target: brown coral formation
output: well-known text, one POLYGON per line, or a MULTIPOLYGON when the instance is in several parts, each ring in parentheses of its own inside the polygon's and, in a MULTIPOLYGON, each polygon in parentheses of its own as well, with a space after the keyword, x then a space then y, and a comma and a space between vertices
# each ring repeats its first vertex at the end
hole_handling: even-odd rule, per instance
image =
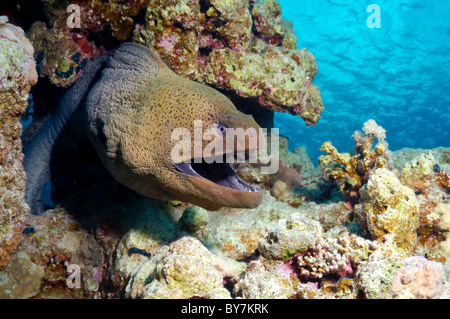
POLYGON ((271 192, 271 195, 278 199, 283 199, 289 196, 290 192, 300 187, 301 177, 297 170, 294 168, 289 168, 285 161, 280 159, 279 162, 279 168, 276 174, 272 174, 270 178, 273 182, 270 192, 271 192))
POLYGON ((384 130, 380 127, 376 125, 375 121, 369 120, 364 125, 364 130, 366 135, 359 131, 355 132, 353 137, 356 144, 355 148, 357 153, 354 157, 347 153, 339 153, 335 147, 329 142, 324 142, 320 150, 328 154, 320 156, 319 163, 326 165, 336 163, 333 169, 327 168, 323 174, 332 181, 338 182, 345 200, 353 204, 357 203, 360 197, 359 190, 367 181, 367 177, 372 170, 384 167, 388 164, 387 149, 386 143, 383 142, 385 137, 384 130), (373 140, 375 136, 379 142, 373 150, 373 140))
POLYGON ((33 48, 30 43, 25 37, 22 29, 7 23, 7 19, 1 16, 0 29, 0 124, 1 129, 0 134, 0 201, 2 209, 0 213, 0 268, 8 264, 10 254, 14 251, 20 240, 23 224, 29 209, 24 200, 25 176, 22 165, 23 157, 20 137, 22 128, 20 121, 20 115, 26 110, 28 99, 28 93, 32 85, 36 83, 37 77, 33 55, 33 48))

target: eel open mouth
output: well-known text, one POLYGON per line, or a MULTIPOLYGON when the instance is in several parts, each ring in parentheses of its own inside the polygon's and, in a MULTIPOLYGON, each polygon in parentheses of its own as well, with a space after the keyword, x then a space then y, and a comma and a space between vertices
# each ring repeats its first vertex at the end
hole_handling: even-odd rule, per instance
POLYGON ((246 192, 259 192, 259 189, 252 186, 243 181, 234 171, 231 167, 225 160, 225 155, 222 162, 222 163, 215 162, 207 163, 203 158, 201 163, 195 163, 193 159, 191 163, 187 162, 175 164, 178 170, 188 175, 193 176, 204 178, 220 186, 246 192))

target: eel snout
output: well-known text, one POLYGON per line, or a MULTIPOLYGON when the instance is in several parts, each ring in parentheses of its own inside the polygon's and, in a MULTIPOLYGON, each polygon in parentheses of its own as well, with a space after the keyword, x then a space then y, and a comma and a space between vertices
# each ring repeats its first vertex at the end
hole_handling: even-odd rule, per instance
POLYGON ((206 158, 202 158, 175 164, 177 171, 187 175, 195 184, 204 189, 207 189, 209 194, 217 194, 220 199, 212 197, 210 203, 202 203, 203 207, 208 207, 212 210, 225 206, 241 208, 254 208, 258 206, 262 199, 262 195, 259 189, 243 181, 235 172, 227 161, 227 154, 223 154, 223 157, 206 158), (223 199, 224 203, 220 203, 223 199))

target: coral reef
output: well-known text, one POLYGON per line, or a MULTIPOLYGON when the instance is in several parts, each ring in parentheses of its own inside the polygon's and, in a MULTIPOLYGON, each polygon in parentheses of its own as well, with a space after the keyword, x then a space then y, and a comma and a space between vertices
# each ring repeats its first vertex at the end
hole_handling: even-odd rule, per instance
POLYGON ((349 236, 345 231, 336 237, 323 237, 313 248, 306 252, 298 255, 294 261, 295 267, 300 275, 312 279, 320 278, 332 274, 337 274, 342 277, 348 275, 352 275, 354 271, 362 261, 367 260, 370 255, 377 247, 376 242, 365 240, 355 235, 349 236))
POLYGON ((24 200, 25 176, 22 165, 23 159, 22 146, 20 138, 22 127, 20 120, 20 116, 25 110, 27 106, 30 88, 37 82, 37 76, 33 54, 33 47, 26 38, 22 29, 8 23, 6 18, 2 16, 0 24, 0 130, 0 202, 2 208, 0 214, 0 269, 8 264, 9 256, 15 249, 19 243, 24 221, 29 209, 24 200))
POLYGON ((0 299, 25 299, 33 297, 39 293, 41 285, 41 281, 44 276, 44 267, 39 266, 30 261, 29 257, 23 252, 18 252, 11 255, 11 260, 6 269, 0 273, 0 299))
POLYGON ((290 215, 289 220, 280 219, 277 226, 269 232, 267 239, 260 241, 258 249, 265 258, 272 259, 279 259, 286 261, 295 255, 305 251, 317 243, 322 234, 321 230, 320 223, 308 219, 298 213, 290 215))
MULTIPOLYGON (((30 88, 37 80, 34 56, 39 76, 48 78, 53 86, 68 87, 79 78, 88 62, 124 41, 135 41, 151 47, 178 74, 221 90, 243 105, 253 104, 248 113, 261 113, 269 124, 275 111, 300 115, 308 125, 316 124, 323 109, 320 91, 312 82, 318 70, 314 56, 306 49, 298 49, 292 24, 282 18, 280 4, 275 0, 132 0, 75 0, 81 7, 81 27, 67 27, 67 7, 72 1, 43 0, 45 19, 30 22, 26 40, 22 30, 0 17, 0 198, 3 209, 0 216, 0 291, 0 298, 376 298, 447 298, 450 294, 450 203, 450 150, 443 148, 433 150, 407 149, 391 152, 386 141, 386 131, 372 119, 353 135, 355 153, 341 153, 329 142, 323 143, 319 167, 315 167, 302 145, 290 153, 287 138, 280 137, 280 171, 272 176, 262 174, 257 165, 241 164, 232 166, 243 180, 262 188, 263 200, 256 210, 225 208, 213 212, 185 203, 152 201, 105 180, 95 164, 82 166, 87 176, 81 183, 75 182, 58 166, 60 175, 53 185, 53 195, 61 205, 40 216, 27 216, 28 209, 23 200, 24 182, 21 150, 19 117, 25 110, 30 88), (79 288, 71 288, 68 281, 74 266, 80 267, 79 288)), ((79 160, 66 155, 64 164, 71 168, 79 160)), ((91 154, 80 155, 82 161, 88 162, 91 154)), ((61 139, 62 144, 70 145, 69 140, 61 139)))
POLYGON ((395 272, 391 286, 391 297, 397 299, 439 299, 443 291, 443 282, 442 282, 444 271, 442 264, 438 262, 429 261, 425 258, 421 256, 417 256, 413 257, 405 258, 405 265, 400 269, 395 272))
POLYGON ((259 207, 250 211, 239 209, 230 209, 214 212, 209 212, 209 222, 206 227, 203 239, 204 244, 211 249, 220 251, 226 256, 233 259, 240 260, 251 257, 255 252, 259 245, 259 241, 267 235, 269 229, 276 226, 279 219, 287 219, 296 212, 295 208, 284 202, 278 201, 267 192, 263 190, 264 194, 263 200, 259 207))
POLYGON ((201 243, 198 239, 186 236, 172 243, 168 246, 164 246, 155 252, 151 259, 141 263, 134 270, 126 290, 126 296, 133 298, 183 298, 183 299, 196 297, 211 298, 230 298, 230 293, 223 287, 223 277, 231 275, 229 268, 225 261, 211 254, 201 243))
MULTIPOLYGON (((137 0, 131 1, 109 0, 105 1, 97 0, 82 0, 74 3, 80 5, 80 27, 72 31, 77 34, 90 33, 94 34, 103 32, 107 29, 111 29, 111 35, 118 40, 125 41, 130 37, 135 25, 133 18, 145 9, 152 0, 137 0)), ((68 29, 67 20, 69 17, 67 10, 68 6, 75 2, 68 0, 43 0, 46 11, 47 17, 56 30, 68 29)))
POLYGON ((103 254, 101 241, 96 241, 100 236, 94 236, 78 224, 70 214, 61 209, 49 210, 41 216, 29 216, 25 224, 25 230, 18 250, 26 256, 34 266, 43 269, 40 288, 33 296, 37 298, 95 298, 100 296, 99 287, 102 280, 103 266, 103 254), (75 289, 70 289, 66 283, 70 274, 71 266, 75 266, 79 270, 80 278, 75 289))
POLYGON ((291 23, 281 18, 281 5, 275 0, 244 1, 216 0, 212 1, 196 0, 169 1, 157 0, 120 1, 114 0, 88 0, 80 3, 80 28, 70 28, 67 24, 69 13, 65 12, 71 2, 67 0, 62 1, 44 0, 46 17, 49 21, 48 26, 39 21, 34 24, 29 32, 36 51, 41 76, 48 76, 53 84, 68 87, 78 78, 85 63, 97 56, 106 49, 115 47, 114 43, 130 39, 131 35, 133 41, 147 45, 157 51, 170 68, 180 75, 229 91, 246 98, 251 97, 258 99, 259 104, 270 110, 300 115, 309 126, 316 124, 324 108, 319 89, 312 82, 318 69, 314 56, 306 49, 296 49, 297 40, 291 23), (96 45, 87 39, 99 39, 96 45), (145 22, 140 21, 145 12, 145 22))
POLYGON ((237 291, 243 298, 252 299, 285 299, 295 294, 298 283, 298 279, 293 275, 294 273, 288 265, 286 268, 282 262, 275 262, 262 258, 249 263, 245 271, 245 275, 241 278, 237 284, 237 291))
POLYGON ((406 163, 401 171, 400 180, 402 184, 412 189, 416 195, 420 209, 420 225, 417 231, 419 237, 418 242, 419 246, 417 252, 422 254, 420 250, 427 252, 428 258, 433 260, 444 261, 445 257, 441 253, 439 245, 444 239, 444 234, 441 229, 437 226, 441 216, 437 207, 448 201, 448 192, 450 184, 450 165, 445 163, 439 163, 435 158, 433 152, 429 151, 428 153, 422 153, 406 163))
POLYGON ((146 17, 146 24, 137 27, 134 33, 133 40, 148 46, 159 52, 164 61, 177 73, 195 80, 212 85, 217 88, 229 90, 243 97, 257 97, 262 105, 272 110, 297 114, 303 118, 307 124, 313 125, 319 120, 323 107, 318 88, 311 83, 317 71, 317 65, 314 56, 308 51, 295 48, 297 40, 290 24, 282 19, 280 6, 276 0, 265 0, 254 2, 232 0, 200 1, 196 0, 166 1, 155 0, 149 4, 146 17))
POLYGON ((382 299, 389 298, 390 294, 390 289, 394 274, 394 273, 404 265, 404 254, 399 253, 397 249, 392 247, 390 242, 378 246, 378 249, 372 253, 368 260, 362 262, 356 272, 356 289, 360 295, 368 299, 382 299))
POLYGON ((52 84, 63 87, 67 87, 71 85, 81 76, 83 68, 89 61, 100 55, 100 52, 92 41, 87 41, 87 36, 81 33, 73 33, 67 28, 55 29, 49 29, 44 22, 36 21, 27 33, 27 35, 35 48, 39 75, 41 77, 48 77, 52 84))
POLYGON ((384 141, 385 135, 384 129, 377 125, 374 120, 369 120, 364 125, 363 129, 367 135, 359 131, 354 132, 353 138, 356 144, 355 148, 358 155, 352 156, 348 153, 339 153, 335 147, 329 142, 324 142, 320 150, 328 153, 319 157, 319 164, 328 165, 334 162, 337 164, 333 169, 329 168, 325 169, 325 175, 333 181, 337 181, 340 185, 341 190, 345 200, 353 204, 357 203, 360 197, 359 190, 365 183, 370 172, 375 169, 385 167, 388 161, 387 152, 387 145, 384 141), (373 149, 373 140, 375 136, 379 142, 373 149))
POLYGON ((356 206, 357 213, 363 226, 368 229, 371 235, 378 239, 379 241, 392 239, 398 247, 410 252, 415 245, 417 237, 416 230, 419 226, 419 206, 414 192, 409 188, 401 184, 395 174, 385 168, 377 168, 369 177, 369 181, 360 189, 361 197, 361 203, 356 206))
POLYGON ((323 235, 320 232, 314 235, 310 232, 309 237, 314 239, 304 243, 297 239, 305 236, 305 231, 301 232, 301 226, 298 221, 306 222, 305 218, 295 213, 288 222, 292 224, 297 223, 297 228, 282 231, 277 227, 269 233, 266 240, 261 240, 260 245, 261 256, 256 260, 250 261, 243 275, 237 284, 237 292, 246 298, 356 298, 355 271, 377 248, 376 242, 365 240, 355 235, 351 235, 343 228, 333 230, 323 235), (298 234, 292 243, 281 246, 277 244, 276 239, 286 243, 295 236, 292 234, 298 234), (274 239, 275 243, 266 243, 270 238, 274 239), (275 232, 278 237, 274 237, 275 232))

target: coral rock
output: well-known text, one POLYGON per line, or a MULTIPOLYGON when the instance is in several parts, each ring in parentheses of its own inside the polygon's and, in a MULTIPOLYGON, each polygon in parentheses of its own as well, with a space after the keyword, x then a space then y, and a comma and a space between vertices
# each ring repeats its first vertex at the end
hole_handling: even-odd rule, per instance
POLYGON ((320 225, 317 221, 310 220, 298 213, 290 215, 289 221, 281 219, 276 227, 270 231, 266 239, 260 241, 258 249, 265 258, 274 259, 288 260, 295 255, 306 251, 317 243, 322 233, 322 229, 320 225))
POLYGON ((429 261, 425 258, 420 256, 405 258, 405 266, 398 270, 394 275, 391 287, 391 297, 397 299, 438 299, 441 295, 443 291, 443 285, 442 278, 444 274, 444 269, 442 264, 438 262, 429 261))
POLYGON ((2 209, 0 213, 0 268, 8 264, 9 256, 19 243, 24 221, 29 211, 28 205, 24 202, 25 176, 22 164, 23 160, 22 147, 20 137, 22 129, 20 122, 20 116, 26 109, 28 102, 29 90, 37 81, 37 76, 33 54, 33 48, 31 44, 25 37, 22 29, 7 23, 7 19, 3 18, 3 24, 0 24, 0 125, 0 200, 2 209))
MULTIPOLYGON (((422 249, 427 252, 428 259, 444 261, 439 250, 439 242, 443 241, 445 234, 441 228, 436 226, 440 220, 440 212, 437 210, 440 203, 446 202, 448 197, 448 191, 450 188, 450 165, 437 161, 434 156, 433 152, 429 151, 428 153, 423 153, 406 163, 400 174, 400 180, 402 184, 412 189, 416 194, 420 209, 420 226, 417 232, 419 236, 419 243, 422 249)), ((441 208, 446 206, 440 206, 441 208)))
POLYGON ((404 265, 404 256, 398 252, 388 243, 382 245, 379 245, 378 249, 371 255, 369 259, 361 263, 356 273, 356 289, 366 297, 364 298, 373 299, 381 299, 388 298, 390 294, 390 287, 393 279, 394 273, 404 265))
POLYGON ((307 49, 295 49, 297 40, 291 25, 281 18, 281 8, 278 2, 274 0, 251 1, 221 0, 202 1, 196 0, 170 1, 155 0, 150 2, 147 11, 146 24, 135 29, 133 41, 147 45, 157 51, 172 70, 185 77, 233 92, 240 96, 258 98, 261 105, 271 110, 296 114, 302 117, 308 125, 314 125, 320 118, 320 113, 324 110, 319 89, 311 83, 318 69, 314 56, 307 49))
POLYGON ((280 261, 274 262, 262 258, 250 262, 245 272, 245 277, 238 282, 237 287, 240 294, 242 294, 243 298, 252 299, 285 299, 295 294, 295 288, 298 283, 298 279, 293 275, 293 271, 289 265, 285 265, 280 261))
POLYGON ((381 241, 385 235, 390 236, 394 241, 398 247, 410 251, 415 245, 417 236, 416 231, 419 225, 419 206, 414 192, 409 188, 402 185, 394 173, 384 168, 378 168, 370 176, 368 182, 361 189, 361 204, 357 205, 358 212, 361 222, 375 238, 381 241))
POLYGON ((36 296, 40 291, 41 285, 41 281, 44 276, 44 271, 43 267, 39 266, 32 262, 26 254, 22 252, 18 252, 11 256, 11 260, 7 268, 2 272, 0 272, 0 299, 4 299, 8 298, 15 299, 27 299, 36 296))
POLYGON ((194 297, 213 298, 230 298, 230 293, 223 287, 223 276, 229 274, 228 267, 224 261, 210 253, 201 243, 199 240, 192 237, 183 237, 167 246, 165 246, 155 252, 151 259, 142 263, 133 271, 131 279, 126 289, 126 293, 127 297, 136 298, 190 298, 194 297))
POLYGON ((62 209, 46 210, 44 215, 30 215, 26 221, 24 234, 18 250, 23 253, 36 265, 43 269, 42 284, 37 298, 89 298, 98 297, 100 284, 102 280, 103 252, 100 245, 94 236, 80 226, 69 213, 62 209), (78 287, 68 287, 67 280, 72 266, 80 270, 80 274, 78 282, 73 281, 74 284, 79 283, 78 287))
POLYGON ((446 236, 446 239, 440 243, 441 248, 443 252, 446 256, 448 258, 450 258, 450 204, 439 203, 436 208, 435 212, 438 214, 439 218, 438 228, 443 231, 446 236))
POLYGON ((81 76, 83 68, 89 61, 100 55, 100 52, 92 41, 88 41, 86 35, 71 32, 68 28, 49 30, 44 22, 37 21, 31 27, 27 34, 28 37, 33 44, 36 50, 36 58, 38 65, 38 69, 40 77, 48 77, 53 84, 63 87, 67 87, 71 85, 81 76))

